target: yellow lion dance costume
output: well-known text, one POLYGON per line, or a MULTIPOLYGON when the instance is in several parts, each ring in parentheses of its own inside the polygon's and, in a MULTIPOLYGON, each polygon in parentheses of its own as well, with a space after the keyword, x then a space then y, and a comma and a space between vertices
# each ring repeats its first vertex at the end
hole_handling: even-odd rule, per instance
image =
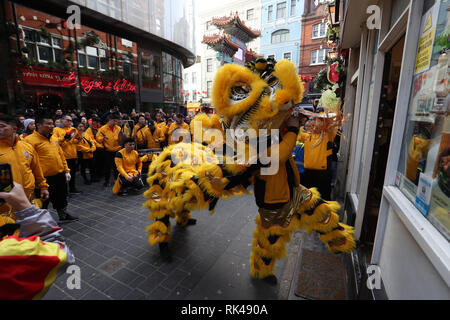
POLYGON ((259 210, 254 231, 250 267, 251 276, 260 279, 274 277, 274 269, 276 260, 286 256, 286 243, 290 241, 291 233, 300 228, 307 232, 316 231, 329 250, 334 253, 349 252, 355 248, 352 228, 340 223, 337 213, 339 203, 323 201, 315 188, 310 190, 300 185, 299 175, 292 156, 298 133, 298 128, 285 126, 286 121, 292 114, 294 106, 302 100, 304 86, 297 75, 295 66, 288 60, 258 59, 244 66, 228 64, 217 70, 212 92, 212 102, 220 116, 200 114, 191 121, 191 131, 195 142, 175 144, 165 149, 150 165, 148 182, 151 188, 144 193, 148 201, 143 205, 150 210, 149 218, 154 222, 147 228, 150 244, 166 245, 170 238, 170 218, 175 218, 176 222, 184 226, 189 224, 192 210, 209 209, 212 215, 218 199, 243 194, 252 184, 259 210), (267 166, 262 163, 259 150, 253 150, 252 138, 268 144, 268 155, 276 146, 278 150, 278 172, 265 176, 261 170, 267 166), (281 133, 275 141, 264 134, 263 130, 279 129, 281 133), (243 156, 236 163, 238 148, 244 148, 243 156), (228 135, 231 129, 233 139, 227 139, 225 144, 221 138, 228 135), (249 137, 244 134, 252 129, 256 137, 249 137))

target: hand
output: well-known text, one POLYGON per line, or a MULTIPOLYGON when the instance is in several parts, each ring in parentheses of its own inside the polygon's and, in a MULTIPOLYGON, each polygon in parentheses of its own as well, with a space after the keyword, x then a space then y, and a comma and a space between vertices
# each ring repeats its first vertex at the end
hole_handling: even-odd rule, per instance
POLYGON ((135 179, 134 178, 133 176, 129 176, 125 179, 129 182, 131 182, 135 179))
POLYGON ((292 116, 291 115, 289 119, 288 119, 286 123, 287 127, 294 127, 299 128, 300 126, 300 120, 299 122, 300 118, 298 117, 292 116))
POLYGON ((40 195, 41 199, 43 200, 47 200, 49 197, 49 191, 44 189, 42 189, 40 195))
POLYGON ((10 204, 13 210, 17 212, 24 210, 32 206, 32 205, 26 195, 23 188, 20 184, 14 182, 14 188, 9 192, 0 192, 0 198, 5 200, 8 204, 10 204))
POLYGON ((66 182, 69 182, 71 180, 71 176, 70 173, 66 173, 65 176, 66 174, 66 182))

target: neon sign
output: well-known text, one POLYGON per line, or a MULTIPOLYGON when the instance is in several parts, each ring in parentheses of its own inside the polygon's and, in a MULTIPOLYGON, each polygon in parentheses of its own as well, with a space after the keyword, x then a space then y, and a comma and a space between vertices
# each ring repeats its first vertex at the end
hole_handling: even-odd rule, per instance
MULTIPOLYGON (((136 92, 137 90, 136 86, 126 80, 117 79, 115 82, 111 82, 95 81, 90 79, 86 77, 81 77, 80 83, 82 88, 85 93, 89 94, 93 90, 111 91, 126 92, 136 92)), ((74 82, 70 84, 72 86, 76 85, 76 77, 74 71, 68 78, 74 82)))

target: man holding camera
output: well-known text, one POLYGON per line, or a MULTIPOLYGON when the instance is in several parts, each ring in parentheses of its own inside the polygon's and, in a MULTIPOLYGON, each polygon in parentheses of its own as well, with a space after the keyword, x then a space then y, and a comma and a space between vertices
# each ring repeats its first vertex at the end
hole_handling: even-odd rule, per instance
MULTIPOLYGON (((16 134, 18 127, 17 121, 13 116, 5 115, 0 115, 0 163, 9 163, 11 167, 13 179, 16 182, 23 185, 27 197, 31 198, 36 187, 40 189, 40 197, 44 200, 48 199, 49 195, 48 189, 49 187, 44 177, 41 167, 38 155, 31 145, 20 140, 16 134)), ((0 213, 6 210, 6 206, 0 206, 0 213)))

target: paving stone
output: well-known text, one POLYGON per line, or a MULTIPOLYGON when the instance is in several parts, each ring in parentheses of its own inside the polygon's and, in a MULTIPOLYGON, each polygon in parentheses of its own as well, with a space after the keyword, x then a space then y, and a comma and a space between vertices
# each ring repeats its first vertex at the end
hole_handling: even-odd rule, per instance
POLYGON ((138 286, 138 288, 145 292, 149 293, 153 291, 156 287, 158 287, 160 283, 164 281, 167 277, 167 276, 157 271, 150 276, 142 283, 138 286))
POLYGON ((169 300, 182 300, 184 299, 190 294, 191 290, 181 287, 176 287, 167 298, 169 300))
POLYGON ((146 294, 139 290, 140 289, 136 289, 134 290, 124 297, 124 300, 145 300, 146 298, 146 294))
POLYGON ((93 289, 83 296, 83 300, 111 300, 111 297, 109 297, 102 293, 97 290, 93 289))
POLYGON ((157 287, 147 296, 147 300, 163 300, 167 298, 170 294, 171 293, 168 289, 161 287, 157 287))
POLYGON ((118 300, 122 299, 127 295, 133 291, 133 290, 122 284, 118 283, 116 284, 115 284, 105 291, 104 293, 114 299, 118 300))
POLYGON ((188 273, 185 272, 180 270, 176 270, 172 272, 165 281, 161 283, 161 286, 171 290, 175 288, 178 284, 188 276, 188 273))

